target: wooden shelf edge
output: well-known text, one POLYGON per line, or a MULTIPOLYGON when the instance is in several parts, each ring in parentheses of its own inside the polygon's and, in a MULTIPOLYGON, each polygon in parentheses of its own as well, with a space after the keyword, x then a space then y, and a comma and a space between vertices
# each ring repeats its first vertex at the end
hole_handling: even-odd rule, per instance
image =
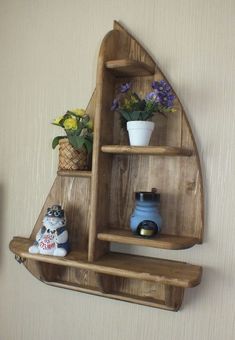
POLYGON ((179 236, 163 234, 156 235, 154 238, 150 238, 148 239, 140 237, 133 235, 131 231, 127 230, 115 229, 107 229, 97 234, 97 238, 102 241, 114 242, 119 243, 150 247, 164 249, 176 250, 185 249, 189 248, 195 245, 200 243, 199 239, 192 237, 179 236))
POLYGON ((115 74, 113 75, 120 76, 147 76, 154 75, 155 71, 155 67, 152 66, 140 61, 129 59, 119 59, 115 60, 110 60, 105 62, 105 67, 115 74))
POLYGON ((30 254, 28 251, 29 246, 33 243, 33 240, 19 237, 14 237, 9 246, 11 251, 23 260, 27 259, 64 266, 90 270, 99 273, 110 275, 156 282, 168 285, 185 288, 193 287, 199 284, 201 280, 202 268, 198 266, 180 262, 132 255, 116 253, 108 253, 95 262, 88 262, 86 259, 86 254, 76 251, 72 251, 65 257, 59 257, 36 254, 30 254))
POLYGON ((177 287, 188 288, 196 286, 200 283, 202 274, 202 267, 181 262, 156 258, 147 257, 135 255, 110 252, 93 263, 103 268, 98 272, 110 275, 114 275, 122 277, 137 279, 156 282, 177 287))
POLYGON ((137 154, 148 155, 169 156, 191 156, 193 151, 185 149, 177 147, 165 146, 139 146, 117 145, 104 145, 102 146, 101 147, 101 151, 105 153, 118 154, 137 154))
POLYGON ((90 178, 92 176, 92 172, 91 171, 87 171, 83 170, 85 171, 71 170, 58 170, 57 173, 58 176, 71 177, 86 177, 90 178))

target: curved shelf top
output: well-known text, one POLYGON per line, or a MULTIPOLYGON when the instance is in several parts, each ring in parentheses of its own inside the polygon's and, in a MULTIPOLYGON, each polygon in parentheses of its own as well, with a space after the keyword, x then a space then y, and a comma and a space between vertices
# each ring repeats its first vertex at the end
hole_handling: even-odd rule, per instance
POLYGON ((157 248, 175 250, 186 249, 191 247, 201 242, 197 238, 191 237, 172 235, 160 234, 155 237, 149 239, 140 237, 133 235, 130 230, 120 229, 107 229, 97 234, 97 239, 104 241, 135 245, 142 246, 157 248))

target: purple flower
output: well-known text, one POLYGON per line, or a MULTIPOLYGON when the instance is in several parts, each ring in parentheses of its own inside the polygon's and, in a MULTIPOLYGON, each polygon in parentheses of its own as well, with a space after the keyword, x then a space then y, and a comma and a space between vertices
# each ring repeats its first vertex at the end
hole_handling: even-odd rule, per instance
POLYGON ((163 80, 159 81, 160 82, 156 81, 152 82, 152 88, 158 91, 159 92, 169 92, 171 91, 171 87, 170 86, 165 80, 163 80))
POLYGON ((120 90, 121 93, 126 93, 129 89, 130 91, 131 85, 131 83, 125 83, 121 85, 120 90))
POLYGON ((113 111, 117 110, 119 106, 119 102, 118 99, 114 99, 112 103, 111 110, 113 111))
POLYGON ((158 94, 160 104, 168 108, 173 106, 173 102, 175 98, 175 97, 170 86, 165 80, 160 80, 162 81, 155 81, 152 83, 152 87, 158 94))
POLYGON ((168 107, 168 108, 173 106, 173 102, 175 98, 175 96, 171 93, 165 93, 161 92, 163 93, 158 93, 159 99, 160 104, 166 107, 168 107))
POLYGON ((146 101, 159 102, 159 97, 157 92, 155 91, 148 93, 145 98, 146 101))

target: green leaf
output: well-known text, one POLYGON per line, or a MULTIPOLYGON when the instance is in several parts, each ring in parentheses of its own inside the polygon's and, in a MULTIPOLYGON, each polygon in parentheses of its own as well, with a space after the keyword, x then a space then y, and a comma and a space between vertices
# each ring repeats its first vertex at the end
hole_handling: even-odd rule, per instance
POLYGON ((79 136, 71 135, 73 136, 68 136, 70 144, 77 150, 81 149, 84 144, 85 140, 83 137, 77 137, 79 136))
POLYGON ((141 118, 142 116, 142 120, 147 120, 153 116, 153 113, 148 111, 142 111, 141 118))
POLYGON ((136 120, 142 120, 142 116, 141 115, 142 111, 132 111, 134 112, 130 112, 132 113, 130 114, 132 119, 130 119, 135 121, 136 120))
POLYGON ((128 121, 133 120, 131 118, 131 114, 126 111, 122 110, 120 110, 121 115, 123 116, 126 121, 128 121))
POLYGON ((88 153, 91 153, 92 151, 92 142, 87 139, 86 139, 84 144, 86 148, 88 153))
POLYGON ((58 136, 54 138, 52 142, 52 147, 54 150, 59 143, 59 140, 64 138, 67 136, 58 136))
MULTIPOLYGON (((62 123, 56 123, 52 122, 51 124, 57 126, 64 127, 60 124, 62 123)), ((60 122, 61 122, 61 121, 60 120, 60 122)))

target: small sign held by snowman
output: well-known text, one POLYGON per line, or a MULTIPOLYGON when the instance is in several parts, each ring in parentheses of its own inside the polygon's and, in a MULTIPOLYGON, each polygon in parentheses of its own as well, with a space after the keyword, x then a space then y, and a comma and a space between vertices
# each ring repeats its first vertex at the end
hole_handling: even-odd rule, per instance
POLYGON ((29 248, 29 252, 33 254, 38 254, 58 256, 66 256, 69 251, 70 246, 69 245, 68 236, 68 232, 66 226, 66 218, 63 210, 60 205, 53 205, 52 207, 47 209, 47 213, 43 219, 43 225, 36 235, 36 239, 33 245, 29 248))

